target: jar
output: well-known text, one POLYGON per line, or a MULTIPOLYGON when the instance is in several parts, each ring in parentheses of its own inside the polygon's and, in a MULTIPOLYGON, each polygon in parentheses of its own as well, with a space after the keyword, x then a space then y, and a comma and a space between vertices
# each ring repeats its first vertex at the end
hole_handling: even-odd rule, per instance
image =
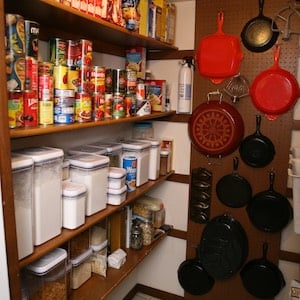
POLYGON ((160 172, 159 174, 163 176, 170 172, 170 153, 168 149, 161 149, 160 154, 160 172))
POLYGON ((146 246, 150 245, 152 243, 154 230, 152 222, 149 220, 145 220, 141 225, 142 230, 143 234, 143 245, 146 246))
POLYGON ((148 122, 139 122, 134 124, 133 133, 133 138, 153 138, 153 130, 152 123, 148 122))
POLYGON ((137 224, 133 226, 131 232, 130 245, 132 249, 138 250, 142 248, 143 244, 143 235, 142 228, 138 225, 137 224))

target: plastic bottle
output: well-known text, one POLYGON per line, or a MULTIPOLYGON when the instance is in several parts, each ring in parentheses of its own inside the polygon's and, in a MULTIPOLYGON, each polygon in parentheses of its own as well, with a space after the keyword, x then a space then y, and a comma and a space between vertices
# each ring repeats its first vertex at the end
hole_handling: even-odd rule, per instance
POLYGON ((192 107, 192 103, 193 81, 193 70, 194 66, 192 57, 185 57, 181 63, 181 67, 179 72, 178 91, 178 99, 177 112, 180 113, 191 113, 192 107))

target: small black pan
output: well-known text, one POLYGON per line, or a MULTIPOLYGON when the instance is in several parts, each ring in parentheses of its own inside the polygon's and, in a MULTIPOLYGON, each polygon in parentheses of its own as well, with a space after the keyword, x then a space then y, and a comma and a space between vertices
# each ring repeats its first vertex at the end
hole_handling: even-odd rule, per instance
POLYGON ((223 176, 217 183, 216 188, 216 192, 219 200, 227 206, 234 208, 238 208, 243 206, 247 204, 251 200, 252 196, 252 189, 250 184, 247 179, 242 176, 238 174, 238 169, 239 161, 238 157, 233 157, 233 173, 223 176))
POLYGON ((259 12, 258 16, 249 20, 245 25, 241 33, 241 38, 244 45, 247 49, 253 52, 262 52, 266 51, 272 47, 276 42, 278 38, 279 34, 278 28, 275 22, 271 18, 267 17, 263 14, 264 0, 259 0, 259 12), (274 31, 271 29, 274 28, 274 31))
POLYGON ((262 258, 252 260, 246 263, 242 269, 240 275, 244 288, 252 295, 260 299, 270 299, 276 296, 285 285, 285 281, 282 273, 277 266, 267 259, 268 244, 264 242, 263 247, 263 254, 262 258))
POLYGON ((293 211, 290 203, 287 198, 282 195, 274 190, 273 186, 274 184, 275 174, 272 170, 269 174, 270 182, 270 186, 268 190, 264 191, 258 193, 252 198, 247 207, 247 211, 249 218, 254 226, 258 229, 262 231, 269 232, 278 232, 282 230, 291 220, 293 215, 293 211))
POLYGON ((246 137, 241 143, 239 148, 239 152, 242 159, 246 164, 252 167, 258 168, 267 166, 273 159, 275 154, 275 149, 273 144, 271 140, 267 137, 262 134, 260 130, 261 120, 261 115, 256 115, 256 129, 255 133, 246 137))

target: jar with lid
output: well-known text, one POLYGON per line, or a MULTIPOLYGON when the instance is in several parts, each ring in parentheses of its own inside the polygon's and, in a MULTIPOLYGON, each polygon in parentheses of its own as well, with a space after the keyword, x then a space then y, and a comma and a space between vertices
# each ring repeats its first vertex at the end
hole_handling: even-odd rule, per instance
POLYGON ((137 224, 136 224, 134 225, 133 226, 131 232, 130 245, 132 249, 138 250, 142 248, 143 244, 143 232, 141 227, 137 224))
POLYGON ((143 234, 143 245, 146 246, 150 245, 152 243, 154 231, 153 223, 149 220, 145 220, 141 225, 142 230, 143 234))

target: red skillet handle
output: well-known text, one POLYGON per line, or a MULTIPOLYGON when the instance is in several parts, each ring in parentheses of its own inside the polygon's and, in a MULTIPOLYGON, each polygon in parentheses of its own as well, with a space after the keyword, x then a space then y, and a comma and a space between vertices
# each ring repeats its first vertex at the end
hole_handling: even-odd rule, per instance
POLYGON ((218 13, 217 19, 218 23, 218 29, 216 33, 217 34, 222 35, 224 34, 223 29, 224 17, 224 13, 225 12, 221 11, 219 12, 218 13))
POLYGON ((279 67, 280 50, 280 45, 278 44, 276 44, 274 48, 274 63, 272 69, 278 69, 279 67))

